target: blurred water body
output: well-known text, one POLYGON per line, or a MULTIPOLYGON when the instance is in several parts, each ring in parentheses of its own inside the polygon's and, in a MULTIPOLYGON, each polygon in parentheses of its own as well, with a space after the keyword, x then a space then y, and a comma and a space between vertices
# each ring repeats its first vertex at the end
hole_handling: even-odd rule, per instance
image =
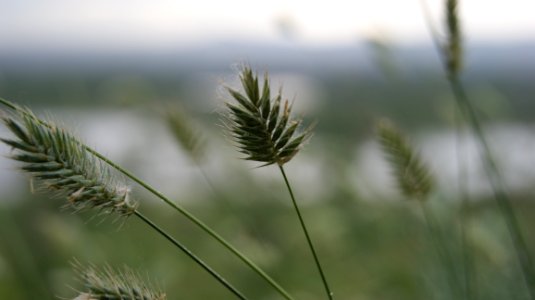
MULTIPOLYGON (((140 112, 107 110, 76 110, 54 109, 54 115, 77 134, 89 145, 120 164, 124 165, 142 178, 161 189, 163 193, 185 198, 193 192, 207 188, 196 166, 175 142, 162 121, 145 117, 140 112)), ((463 135, 460 140, 453 130, 425 131, 417 135, 413 141, 437 177, 439 190, 445 194, 455 195, 459 188, 458 178, 462 168, 469 193, 474 197, 487 197, 491 192, 473 136, 463 135)), ((531 154, 535 146, 535 131, 532 124, 501 123, 487 127, 486 131, 508 187, 513 191, 533 192, 533 183, 535 179, 535 157, 531 154)), ((349 172, 349 178, 358 194, 367 199, 395 199, 399 197, 380 149, 375 140, 366 140, 358 145, 349 172)), ((329 175, 324 172, 328 163, 325 156, 329 153, 328 145, 322 143, 322 136, 315 136, 309 147, 315 150, 325 146, 324 151, 309 151, 305 149, 287 168, 292 173, 296 188, 303 198, 320 201, 328 191, 329 175)), ((240 161, 228 140, 221 138, 209 141, 208 160, 204 167, 211 179, 224 185, 232 180, 229 176, 236 164, 241 164, 246 172, 254 171, 252 178, 263 184, 280 182, 278 170, 271 168, 254 169, 256 165, 240 161)), ((27 189, 26 176, 16 173, 16 164, 7 158, 11 149, 2 144, 0 150, 4 158, 0 160, 0 187, 4 195, 14 195, 27 189)), ((2 126, 0 136, 10 136, 2 126)))
MULTIPOLYGON (((438 190, 452 200, 458 200, 459 184, 459 175, 469 194, 475 198, 491 197, 492 193, 481 158, 477 142, 473 135, 463 134, 459 137, 454 130, 427 131, 411 139, 430 167, 437 179, 438 190)), ((527 193, 533 193, 533 182, 535 182, 535 157, 531 154, 535 146, 535 131, 532 124, 502 123, 487 126, 486 133, 499 167, 504 177, 506 186, 513 192, 527 193)), ((357 190, 366 199, 399 199, 399 194, 390 174, 389 168, 378 144, 375 140, 367 140, 358 147, 353 164, 354 183, 357 190)))

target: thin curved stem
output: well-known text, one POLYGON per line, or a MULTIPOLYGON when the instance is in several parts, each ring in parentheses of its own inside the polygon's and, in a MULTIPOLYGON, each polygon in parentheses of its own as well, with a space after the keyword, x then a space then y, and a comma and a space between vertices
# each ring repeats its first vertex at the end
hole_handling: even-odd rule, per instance
POLYGON ((136 210, 134 213, 138 218, 155 230, 170 242, 178 248, 210 274, 212 276, 222 284, 230 291, 239 298, 243 300, 247 300, 247 298, 239 291, 229 283, 219 274, 206 264, 206 263, 187 248, 167 233, 161 228, 140 212, 136 210))
POLYGON ((303 218, 298 205, 295 199, 292 189, 290 185, 283 167, 279 164, 279 168, 282 174, 292 200, 292 202, 300 222, 300 224, 304 233, 309 247, 313 255, 314 260, 319 272, 326 292, 328 297, 328 299, 332 300, 334 295, 329 286, 326 277, 322 268, 317 254, 314 247, 303 218))
POLYGON ((186 210, 149 185, 125 169, 121 167, 94 150, 88 147, 86 147, 88 151, 131 179, 136 182, 170 206, 182 214, 188 219, 199 227, 208 234, 215 239, 228 250, 235 255, 266 281, 281 294, 285 298, 289 300, 293 300, 293 298, 276 282, 254 263, 217 233, 202 221, 186 210))
MULTIPOLYGON (((115 163, 89 146, 82 144, 84 149, 107 164, 138 184, 184 216, 216 240, 228 250, 236 256, 269 284, 283 297, 288 300, 293 300, 293 297, 286 291, 273 279, 259 267, 206 224, 182 207, 172 201, 164 195, 129 171, 115 163)), ((20 111, 16 105, 0 97, 0 102, 11 109, 25 113, 25 111, 20 111)), ((40 121, 44 124, 47 125, 47 122, 40 121)))

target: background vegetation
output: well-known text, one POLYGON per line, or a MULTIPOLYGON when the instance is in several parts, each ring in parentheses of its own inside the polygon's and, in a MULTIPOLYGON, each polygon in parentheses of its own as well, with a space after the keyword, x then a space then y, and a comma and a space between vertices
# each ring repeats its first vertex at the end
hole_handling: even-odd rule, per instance
MULTIPOLYGON (((299 199, 303 199, 303 212, 337 299, 452 299, 444 273, 428 238, 424 220, 415 205, 394 191, 395 185, 385 174, 385 167, 369 151, 381 155, 373 137, 375 121, 386 115, 408 132, 438 177, 438 190, 431 197, 430 204, 446 237, 446 245, 454 254, 455 268, 460 274, 465 262, 460 246, 460 220, 466 221, 474 268, 472 280, 477 299, 528 299, 522 276, 502 218, 484 181, 485 176, 476 156, 470 155, 470 136, 456 149, 455 139, 444 139, 444 132, 452 134, 455 123, 455 112, 449 89, 430 48, 418 49, 405 60, 407 50, 383 45, 361 54, 368 63, 358 64, 348 55, 348 67, 323 68, 322 64, 329 65, 329 53, 322 53, 323 61, 288 65, 259 60, 252 63, 270 71, 273 83, 284 83, 285 95, 296 96, 296 108, 309 119, 318 121, 314 136, 303 152, 286 167, 299 199), (470 201, 468 206, 461 206, 459 180, 467 182, 470 201), (444 166, 456 164, 460 158, 464 167, 452 171, 444 166), (460 156, 450 155, 462 149, 460 156)), ((75 68, 54 67, 47 71, 13 65, 4 61, 0 73, 0 96, 48 113, 77 130, 83 139, 167 193, 188 208, 240 248, 299 299, 321 299, 324 293, 281 179, 269 169, 253 170, 254 165, 241 162, 217 125, 224 95, 217 89, 221 81, 235 85, 232 68, 216 64, 185 68, 152 70, 138 65, 129 69, 115 65, 95 69, 82 64, 75 68), (198 167, 173 140, 162 113, 166 105, 182 107, 207 143, 207 154, 198 167)), ((57 212, 63 201, 36 194, 29 194, 25 176, 11 171, 16 167, 4 158, 0 164, 1 195, 0 212, 0 299, 52 299, 71 296, 77 284, 69 264, 72 259, 120 266, 125 264, 149 274, 167 293, 170 299, 224 299, 232 297, 221 286, 137 220, 131 219, 123 225, 86 214, 73 214, 68 211, 57 212)), ((506 176, 513 202, 530 249, 535 249, 535 221, 533 178, 533 128, 535 105, 531 98, 535 91, 532 81, 535 70, 530 64, 503 64, 518 53, 498 47, 491 47, 495 53, 504 53, 500 62, 491 57, 467 66, 466 82, 506 176)), ((224 274, 253 299, 277 299, 277 295, 248 269, 188 222, 134 186, 134 193, 149 215, 224 274)), ((10 151, 3 146, 2 155, 10 151)))

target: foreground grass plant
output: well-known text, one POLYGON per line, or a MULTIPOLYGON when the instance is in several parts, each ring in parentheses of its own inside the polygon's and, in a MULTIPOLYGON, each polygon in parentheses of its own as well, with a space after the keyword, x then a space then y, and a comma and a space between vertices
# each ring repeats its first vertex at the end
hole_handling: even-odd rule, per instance
POLYGON ((122 184, 118 184, 116 179, 101 162, 85 151, 80 142, 72 135, 65 130, 51 123, 50 126, 43 126, 29 110, 25 109, 19 114, 20 122, 8 116, 3 119, 6 126, 14 135, 16 139, 0 139, 4 143, 12 147, 13 151, 11 158, 22 163, 21 169, 31 175, 32 179, 45 189, 53 191, 57 194, 67 198, 67 206, 72 207, 76 212, 95 208, 105 215, 116 214, 123 216, 129 216, 135 213, 138 204, 131 200, 129 193, 129 188, 122 184))
POLYGON ((74 300, 110 300, 114 299, 121 300, 163 300, 167 299, 166 294, 158 290, 149 283, 145 281, 135 272, 131 269, 125 267, 123 270, 115 270, 107 265, 101 268, 98 268, 92 265, 85 267, 75 262, 74 268, 81 282, 83 283, 84 289, 74 300))
MULTIPOLYGON (((80 146, 88 152, 141 186, 192 222, 213 238, 243 262, 262 278, 282 296, 288 300, 294 299, 287 291, 264 271, 252 261, 211 228, 194 215, 178 204, 172 201, 158 190, 136 176, 131 172, 120 166, 95 150, 80 142, 80 146)), ((206 265, 203 261, 198 258, 188 249, 177 241, 137 210, 135 215, 148 225, 157 231, 169 241, 180 249, 200 265, 214 277, 228 288, 232 290, 234 294, 243 299, 243 295, 240 293, 218 274, 206 265)), ((0 103, 7 107, 20 116, 31 116, 44 127, 49 127, 50 124, 38 119, 32 114, 7 100, 0 98, 0 103)))
POLYGON ((14 108, 14 117, 7 116, 3 118, 5 125, 14 135, 16 139, 1 139, 1 141, 13 148, 12 158, 22 163, 21 169, 28 173, 46 189, 67 197, 68 205, 79 211, 90 209, 98 209, 101 214, 108 215, 117 214, 121 216, 127 216, 134 215, 155 230, 194 261, 240 299, 248 299, 230 283, 187 248, 167 233, 139 211, 136 204, 130 200, 127 188, 121 186, 117 187, 110 171, 87 151, 87 147, 74 136, 60 127, 50 122, 45 122, 39 119, 30 111, 7 102, 14 108))
POLYGON ((296 155, 311 135, 310 127, 298 134, 298 129, 303 121, 299 119, 290 118, 292 107, 287 100, 282 101, 282 95, 280 90, 273 99, 272 97, 269 79, 266 73, 261 89, 258 77, 249 66, 243 66, 240 75, 240 79, 244 94, 229 87, 226 89, 236 102, 225 102, 228 111, 224 118, 224 125, 238 147, 240 152, 245 155, 244 159, 259 162, 264 166, 276 164, 282 174, 300 223, 329 299, 333 299, 333 294, 329 286, 318 256, 289 182, 283 166, 296 155))

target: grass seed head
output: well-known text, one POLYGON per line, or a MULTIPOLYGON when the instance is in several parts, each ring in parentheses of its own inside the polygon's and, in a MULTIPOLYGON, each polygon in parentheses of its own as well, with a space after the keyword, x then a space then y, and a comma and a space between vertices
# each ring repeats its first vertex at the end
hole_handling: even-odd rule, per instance
POLYGON ((185 112, 181 108, 174 106, 176 107, 168 107, 165 112, 167 124, 174 138, 191 157, 193 159, 198 162, 201 161, 205 152, 206 144, 199 130, 197 130, 195 124, 190 120, 185 112))
POLYGON ((166 300, 166 294, 152 287, 150 283, 144 282, 137 273, 130 269, 125 267, 124 270, 117 271, 106 265, 100 269, 93 266, 83 267, 78 263, 74 263, 74 268, 78 275, 84 286, 84 291, 81 292, 75 300, 137 300, 166 300))
POLYGON ((11 158, 21 163, 21 169, 31 175, 31 179, 47 190, 52 191, 56 194, 67 198, 66 206, 71 207, 76 211, 80 211, 93 208, 99 209, 103 214, 117 213, 122 216, 128 216, 136 210, 137 204, 131 200, 127 186, 119 185, 106 166, 99 160, 86 151, 82 143, 66 130, 51 123, 45 123, 34 116, 32 112, 26 109, 17 108, 14 116, 3 116, 4 125, 15 135, 12 139, 0 139, 4 143, 13 148, 11 158))
POLYGON ((291 160, 299 151, 311 135, 311 126, 300 132, 298 132, 303 120, 290 118, 292 107, 287 100, 282 100, 281 90, 273 98, 267 73, 265 74, 261 85, 258 77, 249 66, 244 66, 241 71, 240 77, 243 93, 227 87, 228 92, 235 101, 225 103, 229 113, 225 116, 225 124, 231 137, 245 156, 244 159, 260 162, 264 166, 274 164, 283 165, 291 160))
POLYGON ((388 121, 381 121, 378 125, 378 137, 384 153, 393 171, 399 187, 404 195, 409 198, 423 200, 428 196, 433 186, 433 180, 425 164, 413 149, 405 137, 388 121))

